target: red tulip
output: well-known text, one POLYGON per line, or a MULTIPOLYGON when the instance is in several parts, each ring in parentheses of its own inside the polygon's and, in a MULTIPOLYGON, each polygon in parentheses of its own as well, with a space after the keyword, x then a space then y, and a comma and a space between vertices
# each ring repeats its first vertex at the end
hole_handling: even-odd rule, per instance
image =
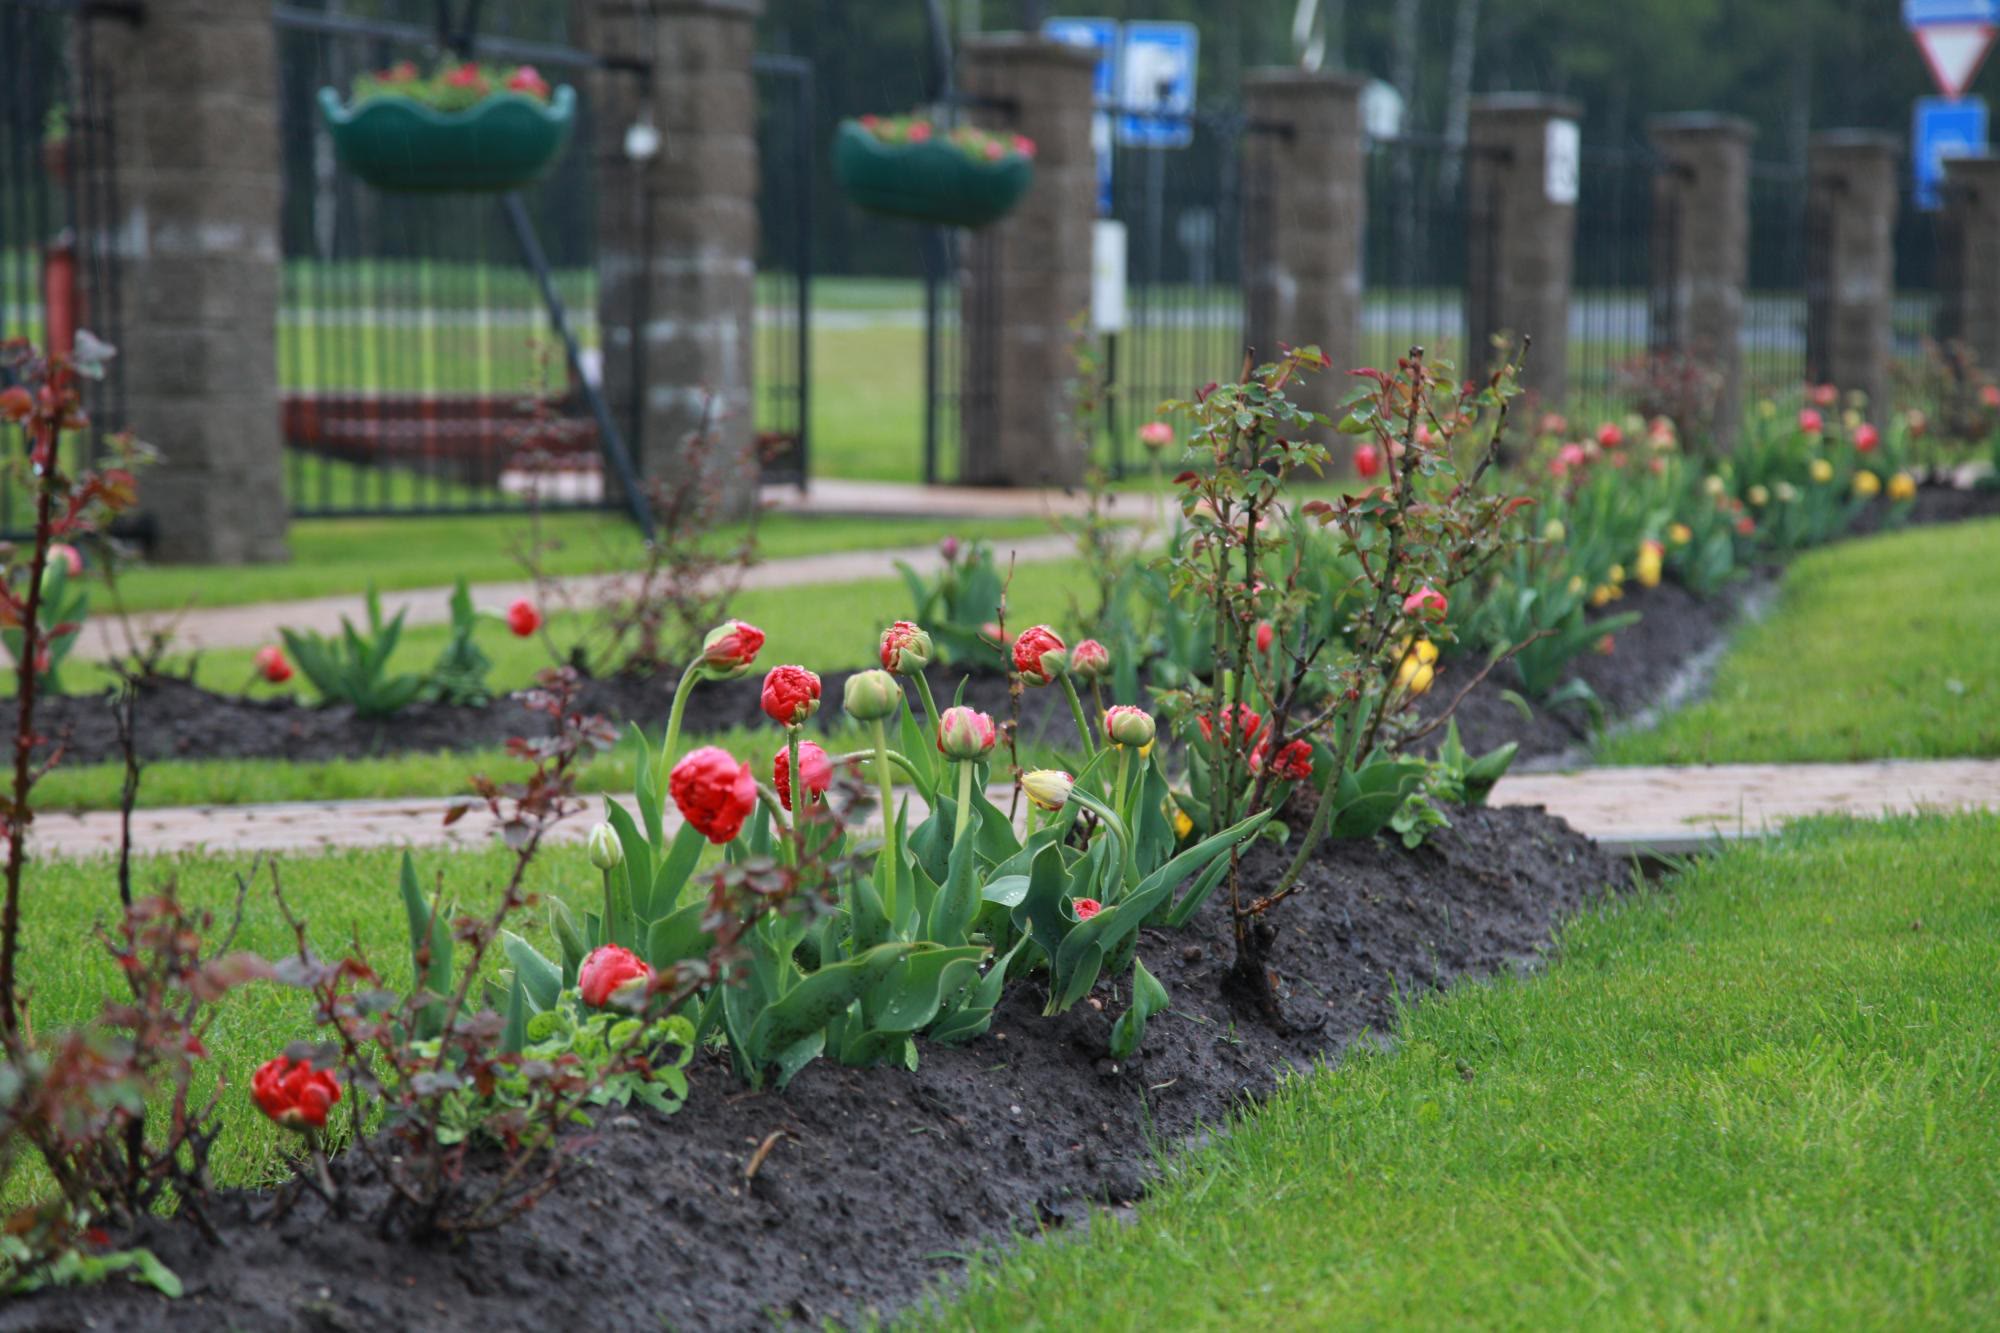
MULTIPOLYGON (((832 776, 831 762, 823 748, 812 741, 802 741, 799 746, 800 758, 799 764, 805 790, 810 800, 822 797, 830 784, 832 776)), ((774 785, 784 809, 793 810, 790 776, 790 758, 787 748, 778 750, 774 758, 773 771, 774 785)))
POLYGON ((1308 780, 1313 774, 1313 755, 1310 743, 1301 737, 1290 742, 1279 750, 1272 765, 1273 771, 1279 778, 1294 781, 1308 780))
POLYGON ((1606 449, 1613 449, 1623 444, 1624 432, 1618 424, 1611 422, 1603 422, 1596 431, 1596 439, 1599 445, 1606 449))
POLYGON ((915 674, 921 672, 935 655, 934 643, 928 633, 915 623, 899 620, 883 631, 879 645, 879 657, 883 668, 897 674, 915 674))
POLYGON ((532 635, 542 626, 543 618, 533 603, 527 599, 520 599, 511 604, 506 614, 506 619, 509 629, 515 636, 524 638, 532 635))
POLYGON ((1085 680, 1096 680, 1108 675, 1111 669, 1111 660, 1107 649, 1099 642, 1093 639, 1088 639, 1079 643, 1070 654, 1070 669, 1079 678, 1085 680))
POLYGON ((282 649, 275 645, 268 645, 257 650, 253 660, 255 672, 265 681, 272 684, 281 684, 293 677, 294 671, 282 649))
POLYGON ((1405 615, 1437 619, 1442 619, 1447 612, 1448 604, 1444 594, 1427 585, 1403 599, 1403 611, 1405 615))
POLYGON ((1025 630, 1016 640, 1012 653, 1014 668, 1033 685, 1046 685, 1062 675, 1067 665, 1065 643, 1048 625, 1038 625, 1025 630))
POLYGON ((992 752, 996 742, 995 724, 990 716, 965 706, 955 706, 944 710, 939 719, 936 747, 940 753, 953 760, 977 760, 992 752))
POLYGON ((1086 897, 1072 899, 1071 904, 1079 922, 1088 921, 1097 915, 1103 910, 1102 905, 1098 900, 1086 897))
POLYGON ((760 702, 765 713, 781 725, 792 727, 800 725, 816 712, 821 698, 821 682, 818 675, 798 665, 781 665, 771 669, 763 684, 760 702))
POLYGON ((1989 409, 2000 409, 2000 385, 1988 384, 1982 386, 1979 392, 1981 403, 1989 409))
POLYGON ((674 766, 669 781, 671 798, 684 819, 715 845, 726 844, 735 838, 757 801, 756 784, 750 768, 719 747, 707 746, 692 751, 674 766))
POLYGON ((1354 467, 1358 475, 1364 479, 1370 479, 1379 474, 1383 465, 1382 453, 1378 446, 1371 442, 1364 442, 1355 448, 1353 456, 1354 467))
POLYGON ((594 950, 583 960, 578 973, 579 990, 584 1003, 593 1008, 605 1008, 619 989, 638 979, 651 980, 654 974, 653 969, 633 952, 619 945, 604 945, 594 950))
POLYGON ((1805 408, 1800 411, 1798 418, 1798 427, 1802 432, 1815 434, 1820 432, 1823 427, 1823 420, 1819 412, 1811 408, 1805 408))
POLYGON ((329 1108, 341 1100, 341 1089, 333 1071, 314 1068, 310 1061, 279 1057, 266 1062, 253 1075, 251 1089, 253 1099, 264 1114, 283 1127, 303 1132, 325 1128, 329 1108))
POLYGON ((1810 387, 1808 391, 1808 396, 1811 401, 1821 407, 1831 407, 1838 401, 1839 391, 1837 386, 1831 383, 1827 383, 1810 387))
POLYGON ((765 640, 764 632, 741 620, 731 620, 709 631, 703 641, 701 663, 711 675, 733 678, 739 676, 752 665, 765 640))
POLYGON ((1255 633, 1255 642, 1257 651, 1261 654, 1269 654, 1274 640, 1274 629, 1269 621, 1262 621, 1257 625, 1255 633))
MULTIPOLYGON (((1247 704, 1239 704, 1233 717, 1227 708, 1222 715, 1224 742, 1248 743, 1262 727, 1262 717, 1247 704)), ((1205 712, 1197 716, 1198 727, 1205 742, 1212 739, 1213 728, 1210 716, 1205 712)))
POLYGON ((1857 450, 1864 453, 1873 451, 1879 445, 1880 435, 1878 429, 1871 424, 1864 422, 1855 429, 1854 436, 1854 443, 1857 450))

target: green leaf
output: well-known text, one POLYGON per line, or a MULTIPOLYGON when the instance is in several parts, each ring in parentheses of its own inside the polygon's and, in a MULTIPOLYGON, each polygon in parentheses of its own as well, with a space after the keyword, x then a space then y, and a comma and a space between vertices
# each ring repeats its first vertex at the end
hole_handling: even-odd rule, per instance
POLYGON ((967 838, 953 847, 949 861, 948 878, 930 906, 926 933, 930 940, 949 945, 964 942, 967 930, 977 912, 981 898, 972 839, 967 838))
POLYGON ((702 929, 701 923, 707 907, 706 902, 694 902, 686 905, 651 923, 645 943, 647 962, 657 971, 663 971, 683 961, 706 956, 713 943, 712 937, 702 929))
POLYGON ((823 1032, 825 1027, 885 976, 912 951, 923 946, 906 943, 888 943, 875 946, 852 959, 827 966, 799 981, 780 999, 764 1008, 747 1034, 746 1058, 760 1065, 775 1061, 779 1052, 823 1032))
POLYGON ((706 839, 693 825, 684 823, 677 832, 653 880, 650 898, 650 919, 656 919, 676 909, 706 845, 706 839))
POLYGON ((1115 1060, 1126 1061, 1136 1052, 1143 1041, 1147 1020, 1167 1007, 1169 998, 1164 986, 1147 970, 1142 961, 1134 960, 1133 1001, 1131 1006, 1115 1023, 1110 1043, 1110 1053, 1115 1060))
POLYGON ((527 999, 536 1011, 548 1010, 555 1007, 561 988, 561 972, 524 939, 510 931, 501 930, 500 937, 504 953, 515 969, 517 984, 525 987, 527 999))
POLYGON ((505 1021, 500 1043, 500 1050, 506 1054, 519 1054, 526 1045, 527 1033, 528 1007, 525 986, 517 972, 508 991, 505 1021))
POLYGON ((991 952, 983 946, 939 947, 921 944, 867 991, 861 1008, 871 1030, 911 1033, 930 1023, 945 998, 976 973, 977 965, 991 952))
POLYGON ((986 1031, 991 1023, 993 1010, 999 1001, 1010 966, 1015 956, 1029 942, 1024 935, 1004 956, 993 962, 983 977, 966 991, 962 1001, 955 1002, 948 1000, 944 1011, 927 1034, 932 1041, 947 1044, 969 1040, 986 1031))

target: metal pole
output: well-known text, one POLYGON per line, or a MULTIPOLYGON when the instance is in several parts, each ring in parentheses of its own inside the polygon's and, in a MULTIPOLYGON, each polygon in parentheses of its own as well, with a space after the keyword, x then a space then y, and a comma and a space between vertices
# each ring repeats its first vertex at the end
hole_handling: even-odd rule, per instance
POLYGON ((518 191, 508 191, 503 197, 503 207, 525 262, 536 277, 553 326, 564 344, 569 372, 583 392, 599 431, 600 449, 623 489, 628 511, 649 541, 655 536, 654 524, 625 445, 600 390, 584 373, 577 341, 567 319, 566 310, 554 284, 551 270, 518 191))
POLYGON ((923 476, 926 484, 936 484, 938 480, 937 464, 939 383, 939 315, 940 291, 945 265, 945 237, 942 227, 925 227, 923 244, 925 268, 925 334, 924 357, 925 397, 923 463, 923 476))
POLYGON ((814 232, 814 154, 817 139, 813 131, 814 92, 812 67, 806 63, 796 78, 797 99, 794 168, 800 194, 799 217, 800 236, 797 246, 797 317, 798 430, 797 445, 800 492, 807 492, 810 474, 811 350, 810 314, 811 310, 812 252, 814 232))

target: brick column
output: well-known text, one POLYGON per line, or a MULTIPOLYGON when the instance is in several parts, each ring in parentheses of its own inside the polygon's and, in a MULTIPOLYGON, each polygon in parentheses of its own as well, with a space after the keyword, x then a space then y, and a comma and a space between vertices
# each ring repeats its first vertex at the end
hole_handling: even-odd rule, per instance
POLYGON ((1261 362, 1278 356, 1280 345, 1317 344, 1331 361, 1330 371, 1305 383, 1299 395, 1308 407, 1331 414, 1350 386, 1343 373, 1361 364, 1362 238, 1367 213, 1364 139, 1360 100, 1368 80, 1354 75, 1282 69, 1253 70, 1246 76, 1246 110, 1251 122, 1243 149, 1244 195, 1243 261, 1246 341, 1261 362))
POLYGON ((121 262, 121 355, 127 423, 161 452, 164 461, 140 478, 142 512, 157 524, 159 559, 227 563, 284 559, 287 522, 276 371, 276 326, 280 287, 278 98, 275 39, 268 0, 181 0, 148 7, 140 24, 100 23, 93 32, 97 76, 115 90, 118 212, 113 239, 121 262))
POLYGON ((1467 346, 1460 360, 1460 372, 1473 376, 1491 367, 1496 336, 1530 337, 1533 344, 1524 381, 1549 406, 1560 406, 1567 393, 1567 339, 1573 267, 1575 222, 1574 179, 1566 195, 1549 171, 1551 139, 1574 135, 1580 106, 1570 100, 1526 94, 1499 94, 1472 99, 1470 110, 1466 180, 1468 250, 1466 288, 1467 346))
POLYGON ((2000 156, 1953 158, 1945 163, 1944 215, 1938 238, 1947 251, 1940 255, 1939 334, 1964 345, 1975 366, 1989 375, 2000 373, 2000 156))
POLYGON ((983 125, 1020 132, 1036 143, 1035 177, 1028 193, 1009 217, 969 234, 961 280, 961 385, 983 387, 961 399, 962 479, 968 483, 996 485, 1066 485, 1081 481, 1087 460, 1071 418, 1070 385, 1075 376, 1070 322, 1089 305, 1096 178, 1091 136, 1093 52, 1044 38, 1012 33, 970 37, 961 50, 962 91, 974 100, 972 118, 983 125))
POLYGON ((647 56, 654 64, 649 78, 619 68, 599 72, 590 79, 598 161, 599 315, 604 343, 604 393, 642 476, 672 483, 690 476, 684 456, 689 440, 706 426, 711 443, 698 480, 721 488, 729 513, 746 515, 755 503, 758 463, 755 453, 752 364, 758 184, 757 100, 752 62, 761 0, 593 0, 583 8, 585 43, 612 59, 647 56), (626 129, 648 116, 659 138, 654 155, 636 160, 627 153, 626 129))
POLYGON ((1878 413, 1888 405, 1894 275, 1893 232, 1897 205, 1899 141, 1893 136, 1871 131, 1834 131, 1813 136, 1808 149, 1806 374, 1813 383, 1830 382, 1845 390, 1863 390, 1878 413))
POLYGON ((1677 352, 1722 376, 1711 422, 1681 424, 1687 428, 1702 426, 1720 449, 1730 446, 1741 414, 1743 360, 1741 336, 1749 254, 1749 168, 1754 129, 1746 119, 1704 113, 1654 118, 1649 135, 1664 164, 1655 179, 1652 260, 1655 295, 1652 336, 1655 349, 1677 352))

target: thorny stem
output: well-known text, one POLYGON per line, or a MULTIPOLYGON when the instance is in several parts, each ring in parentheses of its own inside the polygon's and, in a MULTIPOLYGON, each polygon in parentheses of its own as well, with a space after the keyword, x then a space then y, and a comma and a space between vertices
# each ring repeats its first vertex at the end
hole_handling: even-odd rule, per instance
POLYGON ((20 892, 25 861, 27 829, 33 815, 28 801, 35 778, 31 758, 35 742, 34 719, 38 684, 36 668, 41 650, 41 585, 47 565, 54 506, 54 426, 41 427, 48 459, 38 480, 35 534, 21 634, 22 649, 16 664, 17 706, 11 798, 6 820, 7 848, 4 908, 0 908, 0 1038, 11 1048, 19 1038, 16 968, 20 930, 20 892))

